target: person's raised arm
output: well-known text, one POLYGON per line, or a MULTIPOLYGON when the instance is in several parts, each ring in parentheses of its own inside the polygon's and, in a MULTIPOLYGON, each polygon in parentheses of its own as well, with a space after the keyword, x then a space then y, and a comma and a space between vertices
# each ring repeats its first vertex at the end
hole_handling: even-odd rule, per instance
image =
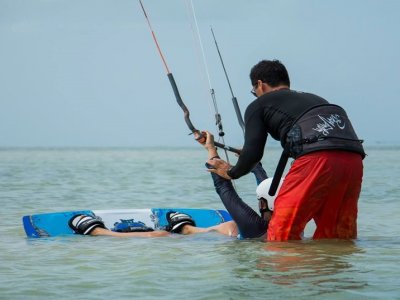
MULTIPOLYGON (((213 171, 211 164, 216 161, 224 161, 218 158, 218 154, 214 144, 214 138, 212 134, 208 132, 202 133, 206 135, 206 142, 202 144, 208 152, 208 159, 206 166, 211 173, 211 176, 213 180, 214 186, 222 202, 236 223, 243 238, 252 238, 259 237, 265 233, 268 224, 248 205, 242 200, 236 192, 231 181, 218 175, 219 174, 213 171)), ((231 166, 226 163, 229 167, 231 166)))

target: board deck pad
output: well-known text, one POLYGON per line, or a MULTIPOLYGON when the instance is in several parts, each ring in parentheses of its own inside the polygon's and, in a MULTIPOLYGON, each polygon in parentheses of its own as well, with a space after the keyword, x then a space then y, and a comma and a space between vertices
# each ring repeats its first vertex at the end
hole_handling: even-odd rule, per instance
POLYGON ((190 215, 194 220, 197 227, 208 227, 232 220, 230 214, 224 210, 185 208, 148 208, 146 209, 127 209, 105 210, 84 210, 60 212, 27 215, 22 218, 23 226, 27 236, 35 238, 44 237, 51 237, 63 235, 71 235, 75 234, 68 224, 69 220, 74 216, 80 214, 88 215, 99 218, 104 222, 106 227, 111 230, 117 225, 121 223, 137 222, 141 222, 155 230, 163 230, 168 223, 166 219, 167 213, 171 211, 178 211, 190 215))

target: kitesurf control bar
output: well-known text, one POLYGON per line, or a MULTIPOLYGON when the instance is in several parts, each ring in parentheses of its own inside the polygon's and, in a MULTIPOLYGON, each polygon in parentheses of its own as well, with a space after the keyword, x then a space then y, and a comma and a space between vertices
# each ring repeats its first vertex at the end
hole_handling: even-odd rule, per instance
MULTIPOLYGON (((168 73, 167 75, 169 79, 171 85, 176 99, 179 105, 182 109, 184 112, 184 118, 187 125, 192 132, 193 133, 197 133, 200 137, 199 136, 200 141, 203 137, 205 142, 205 138, 201 132, 195 128, 190 119, 190 113, 188 109, 184 103, 181 97, 174 78, 172 73, 168 73)), ((215 146, 226 150, 232 152, 239 154, 240 154, 240 150, 225 145, 217 142, 214 142, 215 146)))
MULTIPOLYGON (((191 132, 199 135, 199 140, 205 140, 205 136, 199 130, 195 128, 190 119, 190 113, 188 109, 184 103, 181 97, 174 78, 172 73, 170 72, 165 59, 160 48, 154 32, 141 0, 139 0, 142 10, 146 19, 151 32, 152 36, 162 60, 167 73, 168 78, 172 87, 177 102, 184 112, 184 117, 185 121, 191 132)), ((240 154, 240 150, 233 148, 217 142, 214 142, 215 146, 235 153, 240 154)))

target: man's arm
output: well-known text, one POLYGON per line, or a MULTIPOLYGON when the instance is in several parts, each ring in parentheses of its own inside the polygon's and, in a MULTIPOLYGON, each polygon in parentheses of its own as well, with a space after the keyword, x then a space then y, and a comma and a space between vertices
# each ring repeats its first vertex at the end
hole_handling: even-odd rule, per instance
POLYGON ((263 116, 263 109, 258 106, 249 106, 245 114, 245 122, 246 126, 245 133, 245 140, 243 148, 236 165, 231 168, 227 173, 230 178, 235 179, 239 178, 249 173, 263 157, 264 150, 267 138, 267 129, 264 123, 263 116))
POLYGON ((267 138, 267 129, 264 123, 263 116, 263 109, 256 107, 254 108, 249 106, 245 114, 245 142, 242 150, 236 165, 233 167, 225 161, 220 159, 209 160, 208 163, 214 168, 209 170, 209 171, 218 175, 226 179, 237 179, 249 173, 263 157, 264 149, 267 138))

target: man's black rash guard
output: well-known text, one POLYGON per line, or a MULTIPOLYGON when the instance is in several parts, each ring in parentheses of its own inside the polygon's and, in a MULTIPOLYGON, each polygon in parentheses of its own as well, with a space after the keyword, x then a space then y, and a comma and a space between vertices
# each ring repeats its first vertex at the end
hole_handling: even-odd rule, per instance
POLYGON ((318 96, 313 94, 295 91, 288 89, 282 89, 265 94, 258 98, 249 105, 245 112, 245 139, 243 148, 236 165, 229 170, 227 174, 234 179, 239 178, 250 172, 257 163, 262 159, 268 134, 270 134, 275 140, 279 140, 283 146, 286 141, 286 135, 292 126, 294 121, 304 112, 314 106, 324 104, 328 104, 328 101, 318 96))

